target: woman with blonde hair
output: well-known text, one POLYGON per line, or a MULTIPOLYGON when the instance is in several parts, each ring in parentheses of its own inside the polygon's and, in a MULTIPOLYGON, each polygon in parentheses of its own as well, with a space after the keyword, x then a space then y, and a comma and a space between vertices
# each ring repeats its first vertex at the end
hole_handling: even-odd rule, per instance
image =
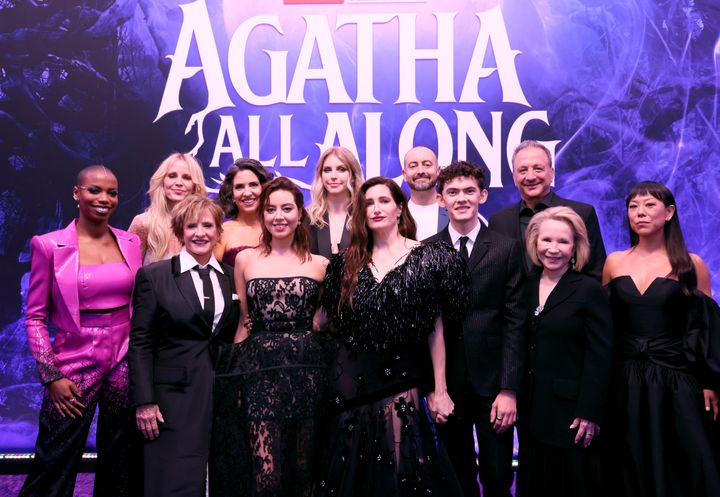
POLYGON ((189 154, 176 152, 171 154, 161 162, 157 169, 150 179, 148 193, 150 204, 144 213, 136 215, 127 231, 136 234, 140 238, 143 260, 143 265, 169 258, 179 253, 182 245, 179 240, 175 238, 170 227, 171 211, 174 206, 191 194, 207 195, 204 177, 201 166, 195 157, 189 154))
POLYGON ((608 296, 598 281, 581 272, 589 260, 590 246, 584 221, 573 209, 564 206, 549 208, 535 215, 526 228, 526 251, 535 267, 526 286, 526 299, 530 312, 527 329, 528 340, 525 382, 521 402, 523 414, 519 427, 520 441, 518 495, 523 497, 551 495, 564 496, 606 496, 597 440, 604 415, 613 358, 613 327, 608 296))
POLYGON ((330 147, 321 155, 316 167, 315 176, 311 187, 312 201, 308 209, 311 229, 311 252, 322 255, 329 258, 333 253, 337 253, 348 246, 350 241, 349 222, 350 208, 364 181, 363 174, 358 160, 351 151, 343 147, 330 147))

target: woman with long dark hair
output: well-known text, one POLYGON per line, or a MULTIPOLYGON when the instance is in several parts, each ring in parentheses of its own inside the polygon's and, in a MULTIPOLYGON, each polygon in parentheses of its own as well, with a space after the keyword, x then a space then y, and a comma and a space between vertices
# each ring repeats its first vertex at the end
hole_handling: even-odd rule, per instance
POLYGON ((457 252, 443 242, 421 244, 414 240, 416 227, 407 207, 405 195, 395 182, 378 176, 364 183, 353 207, 351 242, 346 251, 333 257, 327 271, 322 307, 341 344, 330 375, 331 386, 330 401, 336 415, 332 421, 317 491, 319 495, 347 496, 354 495, 461 495, 461 490, 435 428, 433 417, 441 424, 453 413, 454 405, 446 389, 443 319, 460 319, 468 302, 467 278, 464 263, 457 252), (426 406, 421 388, 430 385, 426 406))
POLYGON ((236 344, 219 361, 221 371, 215 386, 216 418, 215 459, 217 463, 213 494, 220 496, 244 495, 265 496, 306 496, 310 494, 315 475, 323 409, 326 401, 327 370, 333 349, 331 339, 312 331, 312 324, 328 259, 310 253, 310 241, 302 194, 288 178, 279 177, 265 184, 259 200, 258 214, 262 219, 262 236, 258 247, 240 252, 235 263, 235 280, 241 304, 242 318, 251 317, 252 331, 241 325, 235 340, 236 344))
POLYGON ((704 409, 712 410, 717 418, 717 395, 704 384, 713 374, 709 365, 718 359, 710 348, 692 346, 697 339, 706 344, 716 330, 703 330, 696 311, 711 292, 708 268, 701 258, 687 250, 678 218, 677 205, 671 192, 661 183, 646 181, 633 186, 626 202, 631 244, 629 249, 610 254, 604 267, 603 282, 609 286, 615 331, 615 360, 606 433, 609 437, 609 479, 613 495, 696 496, 720 496, 720 476, 710 441, 704 409))
POLYGON ((254 159, 243 158, 236 160, 228 170, 219 191, 217 202, 224 208, 225 214, 229 219, 223 223, 223 234, 215 249, 215 257, 234 267, 236 255, 243 250, 258 246, 262 233, 262 223, 257 214, 260 196, 263 185, 271 179, 271 175, 267 172, 260 162, 254 159))
POLYGON ((136 273, 141 265, 140 241, 137 236, 109 226, 108 222, 118 205, 118 181, 112 171, 100 164, 80 170, 72 194, 78 205, 78 216, 65 229, 33 237, 31 243, 32 262, 25 324, 31 351, 37 363, 41 381, 45 389, 40 414, 40 426, 33 462, 20 496, 66 496, 72 494, 80 462, 95 410, 99 407, 97 438, 98 457, 95 475, 94 495, 128 496, 137 494, 139 486, 130 469, 137 457, 131 450, 134 431, 128 396, 128 366, 127 355, 130 326, 131 301, 136 273), (48 323, 57 326, 54 343, 50 339, 48 323))
POLYGON ((349 224, 350 208, 364 180, 359 161, 346 147, 329 147, 319 158, 311 188, 312 201, 308 209, 310 223, 311 251, 329 258, 333 254, 337 253, 348 246, 350 239, 349 224))

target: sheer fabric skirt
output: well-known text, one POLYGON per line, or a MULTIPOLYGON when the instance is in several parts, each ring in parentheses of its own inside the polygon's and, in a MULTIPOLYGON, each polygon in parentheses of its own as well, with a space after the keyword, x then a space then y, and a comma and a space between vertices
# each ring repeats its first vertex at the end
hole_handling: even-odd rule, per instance
POLYGON ((348 496, 461 496, 462 492, 424 401, 416 387, 386 398, 345 411, 335 417, 331 424, 322 467, 323 475, 318 484, 316 495, 348 496))

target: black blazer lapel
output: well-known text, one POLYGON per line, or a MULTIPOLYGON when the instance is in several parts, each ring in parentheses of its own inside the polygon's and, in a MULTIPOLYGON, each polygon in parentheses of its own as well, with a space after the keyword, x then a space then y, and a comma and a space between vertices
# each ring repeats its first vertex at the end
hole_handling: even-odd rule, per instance
POLYGON ((452 240, 450 236, 448 227, 447 226, 439 232, 439 239, 447 243, 452 247, 454 248, 452 240))
POLYGON ((578 283, 581 279, 578 274, 568 270, 562 277, 550 294, 547 299, 542 312, 547 312, 553 308, 566 300, 576 292, 578 283))
POLYGON ((468 265, 468 271, 470 274, 477 265, 487 253, 489 249, 490 243, 488 239, 488 229, 483 227, 482 226, 473 245, 473 249, 469 256, 468 265))
POLYGON ((213 335, 217 335, 223 326, 224 321, 231 309, 231 306, 235 303, 232 299, 232 291, 230 283, 230 277, 232 276, 227 274, 227 267, 223 267, 224 272, 222 273, 216 272, 223 296, 224 302, 224 309, 217 326, 213 332, 213 335))
POLYGON ((316 230, 317 238, 318 252, 322 255, 328 257, 325 252, 327 249, 327 254, 331 254, 332 250, 330 237, 329 217, 327 211, 322 218, 326 224, 324 228, 316 230))
MULTIPOLYGON (((350 245, 350 233, 347 227, 348 219, 347 215, 343 223, 343 228, 339 247, 340 251, 350 245)), ((330 246, 329 237, 329 228, 328 231, 328 246, 330 246)), ((332 253, 332 246, 331 248, 331 255, 332 253)))

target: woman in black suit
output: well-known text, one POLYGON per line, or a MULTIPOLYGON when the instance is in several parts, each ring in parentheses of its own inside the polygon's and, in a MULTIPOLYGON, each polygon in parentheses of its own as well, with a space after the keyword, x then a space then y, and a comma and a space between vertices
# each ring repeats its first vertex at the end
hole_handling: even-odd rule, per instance
POLYGON ((589 246, 586 228, 581 218, 569 207, 555 207, 543 211, 532 218, 526 233, 526 245, 529 256, 537 268, 527 285, 530 316, 528 323, 528 355, 524 396, 520 416, 520 456, 518 494, 523 497, 552 495, 577 497, 593 495, 604 495, 597 446, 593 441, 598 436, 605 406, 612 362, 613 331, 608 296, 597 280, 579 272, 589 258, 589 246))
POLYGON ((190 195, 173 208, 171 225, 175 236, 184 243, 179 255, 141 268, 136 277, 129 351, 131 404, 136 408, 137 426, 145 438, 144 451, 144 496, 204 496, 211 432, 214 364, 219 344, 232 342, 238 327, 239 308, 234 287, 233 268, 215 259, 213 249, 220 236, 223 210, 206 196, 190 195))

